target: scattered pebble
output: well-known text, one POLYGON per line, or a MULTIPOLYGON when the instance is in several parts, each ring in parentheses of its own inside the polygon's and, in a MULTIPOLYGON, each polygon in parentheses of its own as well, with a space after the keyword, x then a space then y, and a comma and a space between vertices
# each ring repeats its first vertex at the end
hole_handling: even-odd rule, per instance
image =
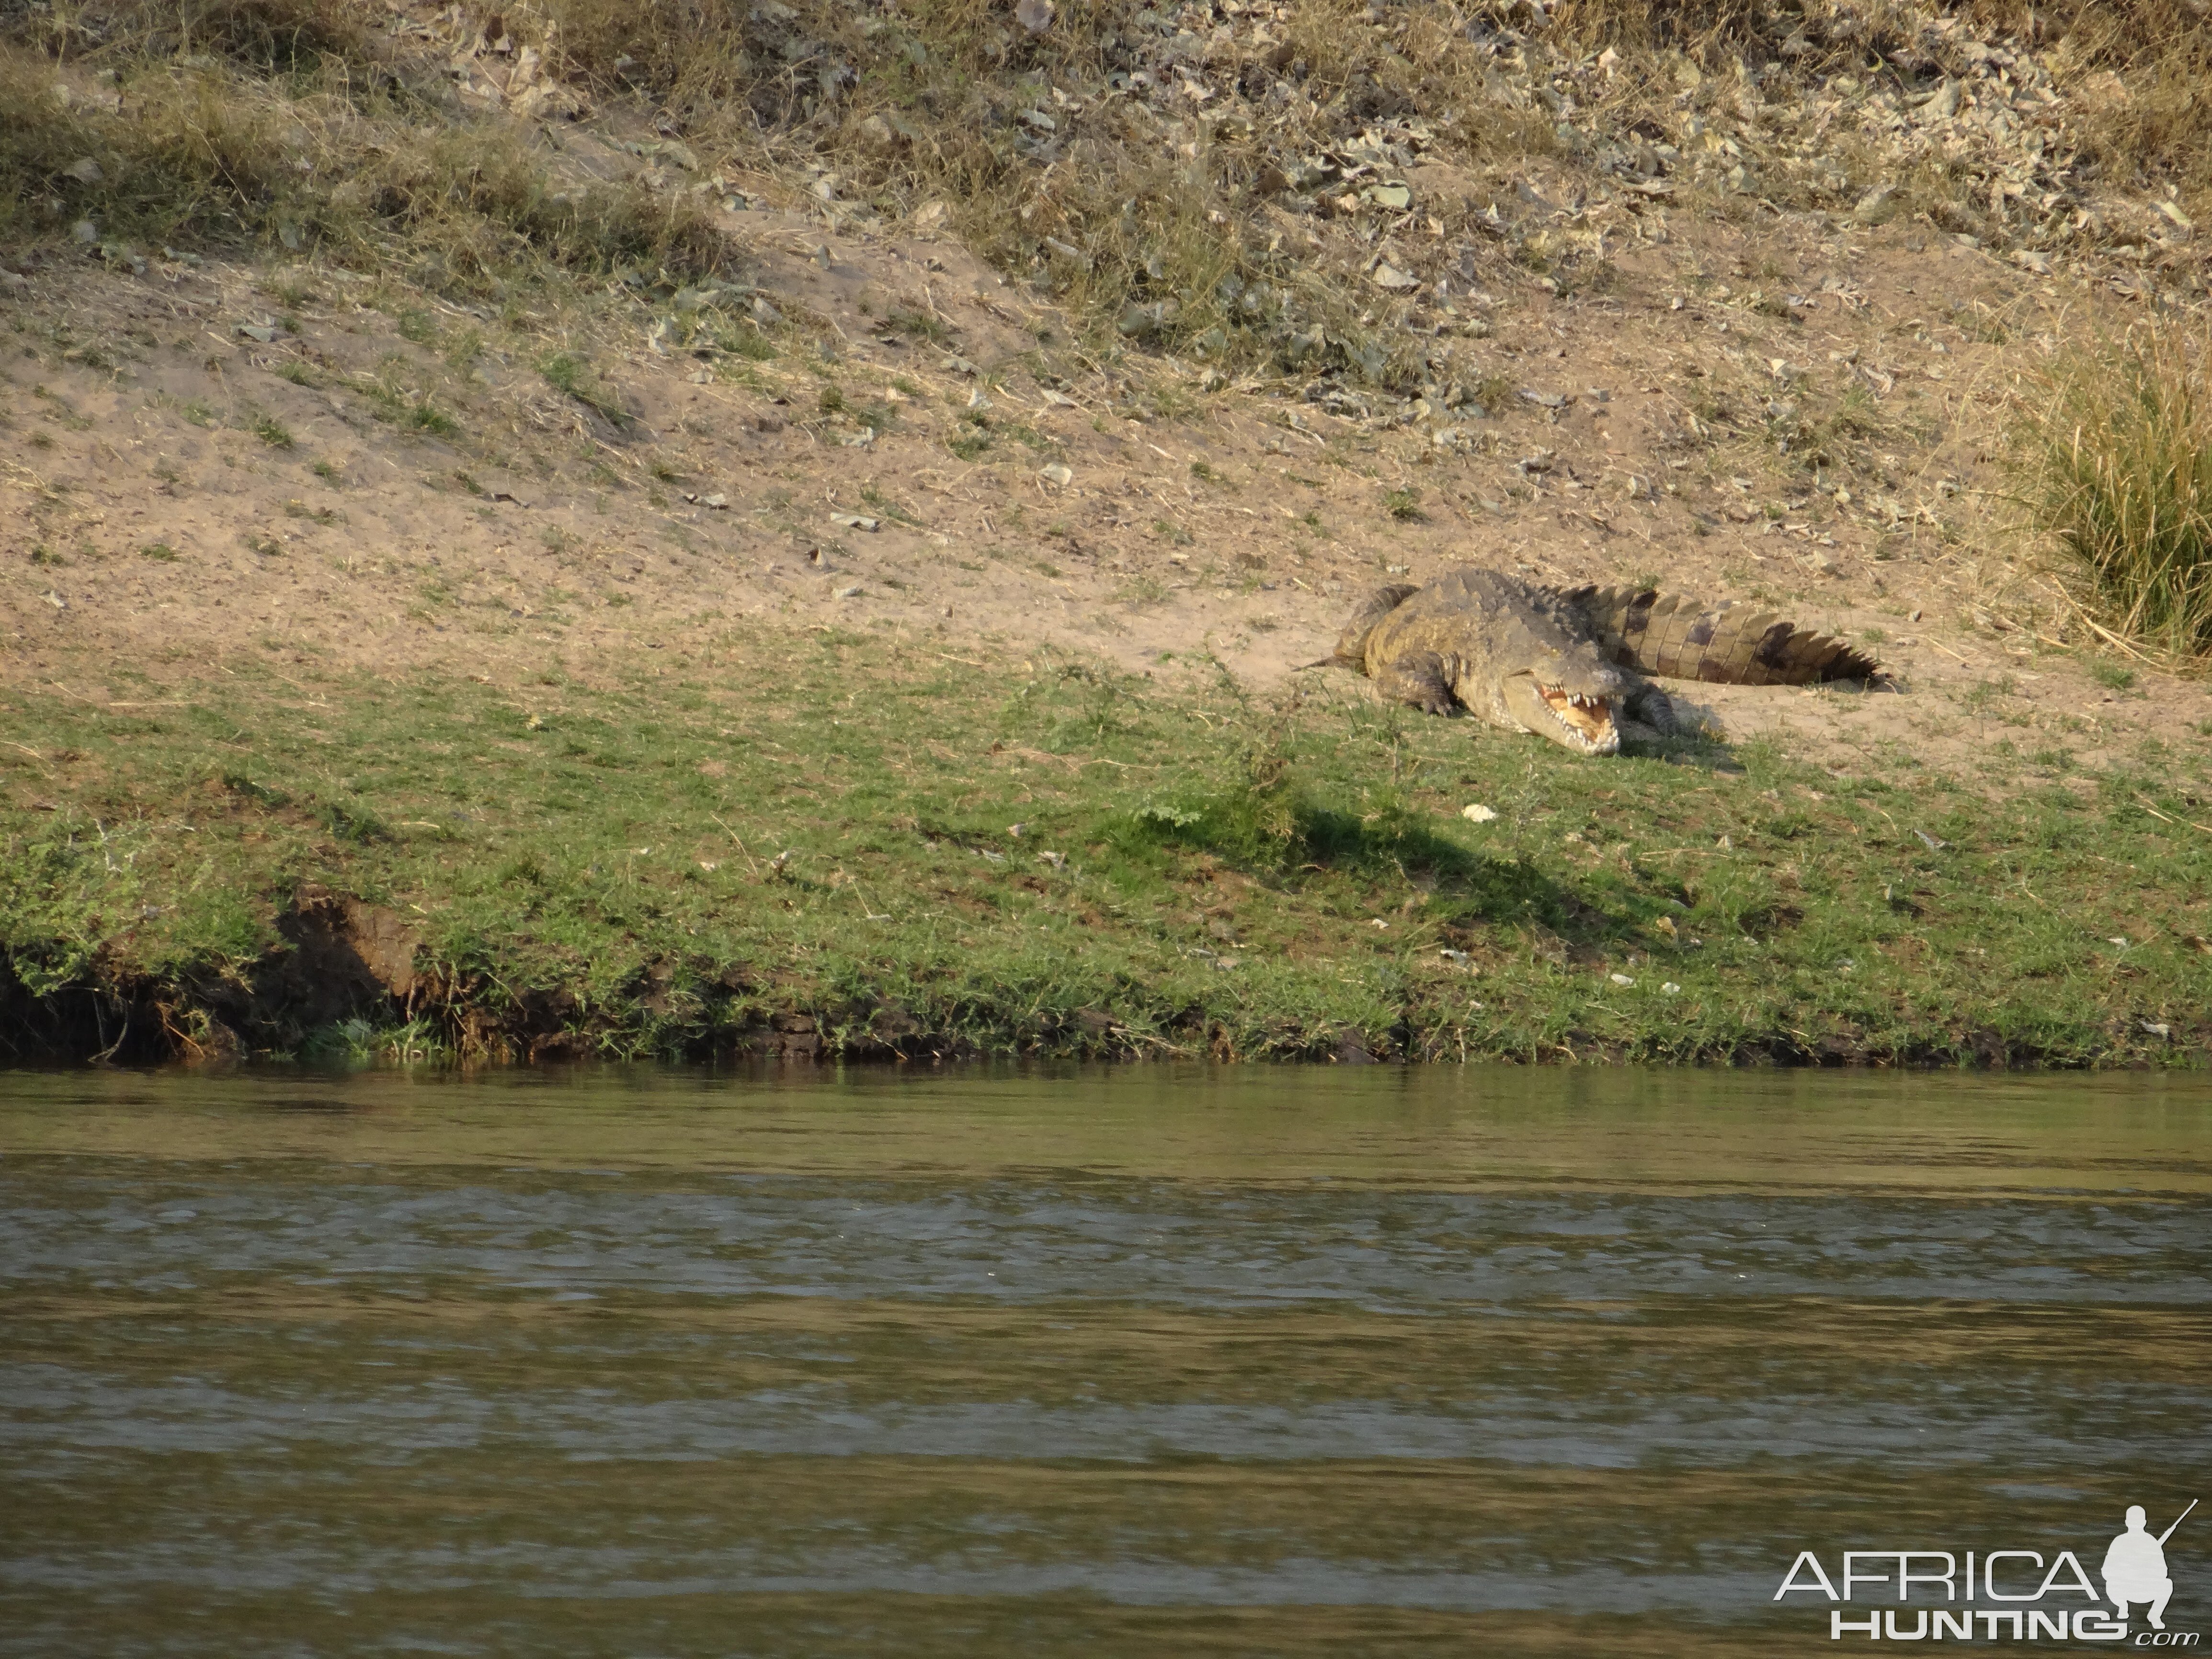
POLYGON ((1498 815, 1491 806, 1479 803, 1468 805, 1462 811, 1462 817, 1474 823, 1486 823, 1495 821, 1498 815))
POLYGON ((1679 984, 1671 981, 1663 982, 1660 988, 1662 994, 1669 996, 1678 994, 1681 988, 1679 984))
POLYGON ((2145 1033, 2161 1039, 2170 1038, 2171 1028, 2167 1023, 2159 1022, 2142 1021, 2141 1027, 2145 1033))
POLYGON ((833 597, 840 600, 857 598, 861 594, 861 589, 857 586, 848 586, 836 588, 834 592, 833 597))
MULTIPOLYGON (((879 529, 879 520, 874 517, 842 513, 834 513, 830 515, 831 522, 840 526, 867 532, 874 532, 879 529)), ((720 498, 708 498, 708 505, 720 505, 720 498)))
POLYGON ((1610 981, 1617 986, 1626 988, 1634 986, 1637 981, 1633 977, 1617 972, 1609 975, 1610 981))

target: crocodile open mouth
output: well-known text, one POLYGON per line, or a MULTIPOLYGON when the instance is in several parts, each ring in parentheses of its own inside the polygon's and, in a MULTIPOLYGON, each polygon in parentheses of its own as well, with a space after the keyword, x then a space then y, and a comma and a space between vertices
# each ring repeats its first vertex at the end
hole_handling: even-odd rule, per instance
POLYGON ((1592 750, 1613 748, 1619 741, 1611 698, 1601 695, 1572 693, 1557 686, 1540 684, 1538 690, 1551 713, 1577 740, 1592 750))

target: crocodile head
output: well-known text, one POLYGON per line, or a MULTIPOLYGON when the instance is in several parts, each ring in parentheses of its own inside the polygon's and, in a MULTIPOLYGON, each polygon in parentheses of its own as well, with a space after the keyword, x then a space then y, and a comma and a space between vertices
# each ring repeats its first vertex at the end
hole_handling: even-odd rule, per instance
POLYGON ((1581 755, 1607 755, 1617 752, 1620 739, 1619 720, 1632 684, 1627 676, 1599 657, 1594 648, 1580 644, 1569 651, 1538 660, 1524 669, 1500 676, 1498 690, 1506 714, 1522 727, 1581 755))

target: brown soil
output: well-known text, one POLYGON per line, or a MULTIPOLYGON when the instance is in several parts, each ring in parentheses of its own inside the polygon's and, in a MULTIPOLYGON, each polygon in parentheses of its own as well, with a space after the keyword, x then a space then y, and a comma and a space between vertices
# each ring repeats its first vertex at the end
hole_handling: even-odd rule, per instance
POLYGON ((500 323, 324 270, 155 263, 139 277, 66 257, 36 265, 3 295, 18 349, 0 370, 0 681, 114 703, 158 696, 118 668, 179 686, 245 659, 466 673, 519 684, 552 667, 589 682, 744 631, 874 628, 986 665, 1044 641, 1139 667, 1208 652, 1241 681, 1269 688, 1324 653, 1361 590, 1475 561, 1565 582, 1646 579, 1712 598, 1753 598, 1875 644, 1902 695, 1705 688, 1699 696, 1730 737, 1778 732, 1800 753, 1863 769, 1896 743, 1925 763, 1967 771, 1996 738, 2063 744, 2087 763, 2212 717, 2205 688, 2144 672, 2134 689, 2108 691, 2005 523, 1996 443, 2018 375, 2086 313, 2093 297, 1908 224, 1838 234, 1821 218, 1761 216, 1741 226, 1607 206, 1578 212, 1561 180, 1425 178, 1424 193, 1511 191, 1600 240, 1620 279, 1607 293, 1563 300, 1510 266, 1487 271, 1442 325, 1480 341, 1493 410, 1394 425, 1304 402, 1296 382, 1213 386, 1172 362, 1086 368, 1054 312, 927 231, 876 237, 760 208, 725 216, 764 297, 790 318, 774 362, 709 363, 639 337, 586 338, 597 397, 628 413, 614 422, 555 387, 500 323), (895 422, 859 447, 860 419, 820 406, 830 375, 849 410, 880 404, 895 422), (953 453, 972 398, 988 401, 991 446, 970 461, 953 453), (1827 453, 1831 464, 1804 470, 1774 441, 1801 420, 1827 453), (458 426, 449 437, 410 424, 425 395, 458 426), (1142 393, 1166 388, 1188 412, 1140 416, 1142 393), (453 344, 472 328, 490 344, 463 369, 453 344))

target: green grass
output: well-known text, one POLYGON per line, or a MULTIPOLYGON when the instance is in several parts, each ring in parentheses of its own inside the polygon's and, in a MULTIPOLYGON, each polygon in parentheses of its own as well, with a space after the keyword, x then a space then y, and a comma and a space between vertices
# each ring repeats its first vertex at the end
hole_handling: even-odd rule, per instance
POLYGON ((1419 493, 1410 488, 1395 488, 1387 491, 1384 497, 1384 505, 1390 517, 1401 521, 1427 522, 1427 514, 1419 507, 1419 493))
POLYGON ((2122 338, 2075 350, 2062 359, 2028 405, 2018 436, 2025 499, 2038 526, 2056 538, 2084 607, 2112 635, 2178 659, 2212 658, 2212 334, 2182 324, 2145 324, 2122 338))
POLYGON ((2204 761, 2175 750, 2072 787, 2023 773, 2002 811, 1975 788, 1899 762, 1842 780, 1756 747, 1581 761, 1534 742, 1376 706, 1352 682, 1321 677, 1292 698, 1257 700, 1217 676, 1172 685, 1032 650, 1033 669, 977 670, 878 636, 835 635, 671 652, 670 674, 592 691, 556 677, 513 687, 319 674, 311 666, 147 694, 114 709, 21 690, 1 697, 0 1028, 19 1046, 106 1001, 105 1043, 125 1016, 190 1037, 226 1024, 252 1048, 301 1053, 332 1015, 285 988, 288 917, 319 890, 384 906, 421 939, 416 1001, 366 1012, 436 1023, 448 1048, 691 1054, 761 1040, 772 1019, 811 1018, 844 1051, 1332 1055, 1346 1046, 1418 1057, 2112 1061, 2206 1054, 2212 1033, 2212 872, 2204 761))
POLYGON ((550 384, 619 428, 628 426, 631 416, 592 374, 587 362, 574 353, 560 352, 545 356, 538 364, 539 372, 550 384))

